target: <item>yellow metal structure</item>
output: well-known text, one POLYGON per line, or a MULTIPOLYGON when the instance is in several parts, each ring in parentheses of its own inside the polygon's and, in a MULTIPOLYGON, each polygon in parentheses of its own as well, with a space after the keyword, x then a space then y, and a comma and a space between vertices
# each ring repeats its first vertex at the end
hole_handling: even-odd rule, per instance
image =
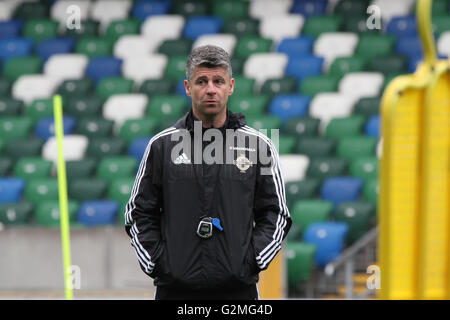
POLYGON ((436 61, 436 54, 431 29, 431 0, 420 0, 417 7, 417 18, 425 55, 424 61, 419 67, 415 74, 395 78, 388 86, 383 95, 381 107, 383 147, 381 163, 379 204, 380 216, 379 258, 381 269, 382 285, 380 298, 385 299, 450 299, 450 278, 449 274, 450 250, 450 110, 450 61, 436 61))
POLYGON ((268 268, 264 271, 260 273, 260 280, 258 283, 259 294, 261 299, 281 299, 285 298, 285 282, 285 262, 284 257, 283 250, 280 251, 271 262, 268 268))

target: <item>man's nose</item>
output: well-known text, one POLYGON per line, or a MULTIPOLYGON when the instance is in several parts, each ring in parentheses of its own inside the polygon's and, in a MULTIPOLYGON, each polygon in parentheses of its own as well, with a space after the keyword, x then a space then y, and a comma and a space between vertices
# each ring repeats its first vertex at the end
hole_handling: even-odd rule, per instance
POLYGON ((208 94, 212 94, 216 93, 216 89, 212 81, 209 81, 207 85, 206 92, 208 94))

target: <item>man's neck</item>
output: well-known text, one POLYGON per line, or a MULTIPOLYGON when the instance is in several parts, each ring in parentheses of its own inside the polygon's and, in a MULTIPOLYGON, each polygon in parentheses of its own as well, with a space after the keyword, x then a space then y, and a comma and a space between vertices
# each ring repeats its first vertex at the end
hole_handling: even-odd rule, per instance
POLYGON ((210 117, 206 117, 202 115, 199 115, 193 107, 193 113, 195 117, 196 118, 201 121, 202 121, 202 126, 205 128, 220 128, 225 124, 227 115, 226 111, 220 114, 214 115, 210 117))

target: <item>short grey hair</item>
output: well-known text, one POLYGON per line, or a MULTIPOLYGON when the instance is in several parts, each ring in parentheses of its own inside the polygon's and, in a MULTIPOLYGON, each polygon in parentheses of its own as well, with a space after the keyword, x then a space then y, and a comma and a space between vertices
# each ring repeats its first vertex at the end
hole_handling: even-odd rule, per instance
POLYGON ((201 66, 209 68, 213 68, 220 67, 225 68, 231 79, 232 75, 232 69, 229 54, 223 49, 217 46, 211 45, 204 45, 196 48, 192 50, 187 59, 186 68, 186 78, 189 82, 194 72, 194 67, 201 66))

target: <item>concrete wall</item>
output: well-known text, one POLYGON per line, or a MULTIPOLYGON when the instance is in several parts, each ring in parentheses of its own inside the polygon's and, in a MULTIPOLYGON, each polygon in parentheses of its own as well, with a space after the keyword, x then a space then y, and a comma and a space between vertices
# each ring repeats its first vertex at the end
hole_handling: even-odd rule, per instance
MULTIPOLYGON (((95 228, 72 228, 70 234, 71 238, 72 264, 79 267, 81 290, 136 289, 147 289, 153 292, 153 280, 144 274, 139 267, 135 253, 123 228, 119 227, 108 226, 95 228)), ((64 288, 60 228, 20 227, 11 227, 0 230, 0 290, 58 290, 64 288)))

